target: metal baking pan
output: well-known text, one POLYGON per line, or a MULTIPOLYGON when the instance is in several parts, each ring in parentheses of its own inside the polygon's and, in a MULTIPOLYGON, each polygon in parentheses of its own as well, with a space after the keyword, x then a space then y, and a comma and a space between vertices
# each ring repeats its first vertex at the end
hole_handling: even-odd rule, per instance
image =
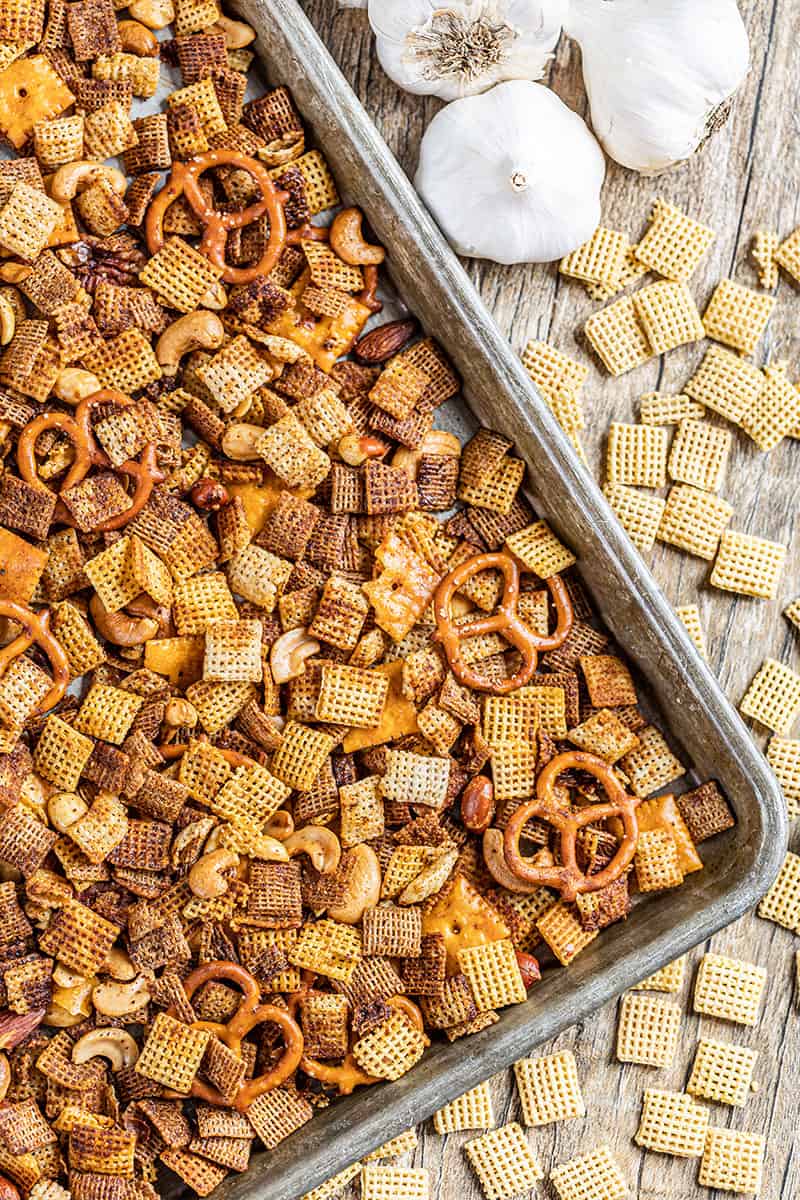
POLYGON ((701 941, 753 906, 772 881, 785 854, 787 834, 782 798, 767 765, 713 676, 694 652, 684 630, 490 316, 459 263, 296 0, 235 0, 234 8, 259 31, 257 50, 270 84, 287 84, 316 141, 330 162, 346 201, 361 206, 389 255, 389 274, 400 296, 442 344, 463 376, 468 406, 482 423, 515 437, 517 452, 528 462, 530 491, 537 510, 579 557, 579 569, 606 624, 648 682, 682 760, 693 763, 697 779, 716 778, 736 811, 737 827, 703 846, 704 868, 673 893, 643 898, 627 921, 609 928, 567 968, 548 969, 526 1003, 505 1011, 497 1025, 464 1041, 433 1045, 419 1065, 398 1082, 377 1085, 337 1101, 272 1152, 255 1156, 246 1174, 224 1182, 219 1192, 227 1199, 293 1200, 391 1137, 425 1119, 439 1107, 506 1066, 701 941))

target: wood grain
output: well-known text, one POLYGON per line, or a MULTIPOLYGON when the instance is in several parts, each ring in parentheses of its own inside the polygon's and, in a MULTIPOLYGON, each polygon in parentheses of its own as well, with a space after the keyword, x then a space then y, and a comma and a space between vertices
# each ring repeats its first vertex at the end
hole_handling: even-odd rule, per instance
MULTIPOLYGON (((757 1090, 742 1110, 710 1104, 712 1124, 765 1133, 768 1145, 762 1200, 789 1200, 800 1195, 800 1159, 797 1142, 797 1098, 800 1087, 800 1023, 794 989, 794 937, 785 930, 749 914, 693 953, 680 1003, 686 1015, 677 1060, 666 1070, 618 1064, 613 1055, 618 1007, 611 1004, 540 1051, 570 1046, 577 1056, 588 1117, 529 1132, 530 1140, 547 1168, 605 1142, 614 1148, 636 1200, 686 1200, 728 1196, 696 1186, 697 1163, 639 1151, 633 1142, 645 1086, 681 1089, 687 1080, 698 1036, 711 1036, 757 1048, 757 1090), (690 1014, 694 966, 708 947, 757 962, 768 968, 769 981, 761 1021, 752 1031, 690 1014)), ((800 10, 796 0, 739 0, 752 43, 752 69, 728 123, 691 162, 652 180, 609 165, 603 198, 604 223, 638 238, 654 196, 663 196, 714 228, 719 236, 691 284, 701 310, 718 280, 729 275, 753 287, 758 282, 748 252, 756 228, 776 229, 783 237, 800 223, 800 73, 797 68, 800 10)), ((788 543, 790 552, 777 600, 755 602, 708 588, 710 565, 660 545, 651 557, 654 574, 673 604, 699 603, 709 642, 711 662, 732 701, 738 702, 763 658, 770 654, 800 670, 797 636, 781 614, 786 603, 800 593, 800 541, 795 530, 800 496, 800 442, 788 439, 768 455, 737 434, 723 494, 735 508, 733 528, 788 543)), ((333 0, 305 0, 303 6, 403 166, 413 177, 420 138, 440 103, 400 93, 378 66, 365 13, 338 9, 333 0)), ((559 277, 552 266, 501 267, 473 261, 467 268, 499 325, 518 351, 530 337, 544 338, 585 360, 587 352, 575 334, 594 307, 578 286, 559 277)), ((594 363, 584 392, 587 421, 584 443, 592 470, 600 474, 606 430, 611 420, 637 420, 639 395, 657 389, 678 392, 702 356, 700 346, 677 351, 617 380, 609 380, 594 363)), ((468 1134, 440 1137, 426 1124, 412 1163, 429 1168, 436 1200, 479 1200, 481 1192, 461 1150, 468 1134)), ((800 373, 800 296, 784 279, 778 288, 776 309, 756 361, 786 359, 793 377, 800 373)), ((587 115, 577 47, 562 38, 548 81, 569 106, 587 115)), ((510 1072, 492 1081, 497 1123, 520 1118, 510 1072)), ((556 1197, 547 1182, 535 1194, 556 1197)))

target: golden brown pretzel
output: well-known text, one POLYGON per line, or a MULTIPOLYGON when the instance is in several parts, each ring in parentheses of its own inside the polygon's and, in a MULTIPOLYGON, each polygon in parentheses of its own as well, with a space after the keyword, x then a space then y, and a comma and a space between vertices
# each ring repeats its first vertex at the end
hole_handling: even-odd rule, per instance
POLYGON ((507 865, 515 877, 527 883, 559 889, 565 901, 574 901, 577 895, 598 891, 620 878, 633 859, 638 837, 638 823, 636 813, 640 800, 626 793, 607 762, 593 755, 582 751, 568 751, 553 758, 544 768, 537 779, 536 798, 520 806, 510 818, 504 834, 504 854, 507 865), (585 875, 577 865, 576 840, 578 831, 585 826, 606 820, 612 816, 619 817, 623 824, 623 837, 613 859, 597 874, 585 875), (560 803, 554 791, 558 776, 571 768, 588 772, 600 783, 609 799, 607 803, 589 805, 576 810, 560 803), (551 866, 536 865, 522 855, 519 844, 525 825, 533 817, 551 824, 559 834, 560 864, 551 866))
POLYGON ((40 715, 52 709, 64 695, 70 678, 68 657, 62 647, 50 630, 50 613, 48 609, 37 613, 26 607, 10 600, 0 599, 0 615, 11 618, 22 626, 24 632, 0 650, 0 678, 4 674, 12 660, 25 653, 32 644, 37 643, 49 660, 53 676, 53 685, 44 697, 33 715, 40 715))
POLYGON ((518 616, 520 572, 516 561, 507 551, 477 554, 458 565, 439 584, 434 597, 434 612, 437 625, 437 638, 442 644, 452 671, 460 683, 473 689, 500 695, 508 693, 527 684, 536 670, 539 651, 556 648, 561 645, 569 634, 573 621, 573 610, 567 589, 558 575, 545 581, 551 593, 558 615, 557 626, 552 634, 543 636, 533 632, 518 616), (460 648, 461 639, 497 632, 521 652, 523 662, 513 676, 496 683, 483 678, 463 661, 460 648), (455 593, 470 579, 485 569, 498 569, 504 576, 503 595, 495 613, 460 627, 453 625, 450 606, 455 593))
MULTIPOLYGON (((211 1031, 237 1055, 241 1056, 242 1039, 260 1023, 271 1022, 278 1025, 284 1037, 285 1049, 279 1061, 270 1071, 242 1083, 232 1106, 243 1112, 259 1096, 277 1087, 293 1074, 300 1064, 303 1052, 303 1033, 289 1012, 274 1005, 260 1003, 260 988, 256 979, 237 963, 222 960, 203 964, 192 971, 184 981, 184 989, 190 1001, 199 987, 210 980, 225 979, 241 987, 243 995, 237 1011, 227 1023, 208 1021, 196 1021, 192 1027, 211 1031)), ((195 1078, 190 1094, 216 1106, 228 1106, 229 1102, 211 1085, 195 1078)), ((175 1016, 175 1010, 171 1008, 169 1014, 175 1016)))

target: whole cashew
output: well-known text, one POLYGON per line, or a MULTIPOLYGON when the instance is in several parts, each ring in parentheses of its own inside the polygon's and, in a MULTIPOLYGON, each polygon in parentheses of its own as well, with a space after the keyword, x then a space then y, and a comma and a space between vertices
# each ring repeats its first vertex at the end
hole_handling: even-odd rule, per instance
POLYGON ((386 453, 387 445, 379 437, 354 433, 347 433, 339 441, 336 448, 339 455, 344 462, 352 466, 360 466, 369 459, 382 457, 386 453))
POLYGON ((142 592, 126 605, 125 611, 129 614, 138 617, 142 617, 155 621, 158 627, 157 637, 164 638, 175 636, 171 608, 159 604, 146 593, 142 592))
POLYGON ((89 609, 97 631, 108 641, 115 645, 126 647, 135 647, 143 644, 157 635, 159 631, 159 624, 156 619, 149 617, 134 617, 122 610, 112 614, 106 610, 99 596, 95 592, 89 603, 89 609))
POLYGON ((76 405, 83 399, 101 390, 101 383, 95 375, 85 369, 76 367, 67 367, 60 371, 53 388, 53 392, 57 398, 70 405, 76 405))
POLYGON ((220 318, 211 312, 199 310, 184 315, 175 320, 160 336, 156 345, 156 357, 165 375, 173 376, 177 374, 182 357, 188 353, 198 349, 212 350, 221 347, 224 337, 224 329, 220 318))
POLYGON ((5 262, 0 267, 0 278, 5 282, 15 285, 22 282, 28 278, 32 271, 32 267, 23 263, 13 262, 5 262))
POLYGON ((172 0, 132 0, 128 7, 128 12, 131 17, 153 30, 161 30, 173 22, 175 18, 175 12, 172 0))
POLYGON ((223 284, 219 282, 214 282, 201 297, 198 303, 198 308, 220 311, 226 307, 228 302, 228 296, 223 284))
POLYGON ((355 846, 347 852, 348 868, 347 881, 344 894, 339 905, 328 907, 327 914, 333 920, 352 925, 356 924, 361 920, 365 910, 377 906, 380 898, 382 879, 380 864, 377 856, 372 848, 363 843, 355 846))
POLYGON ((187 700, 182 698, 174 697, 167 702, 163 719, 165 724, 174 728, 193 728, 197 725, 199 718, 196 708, 187 700))
POLYGON ((87 804, 78 793, 60 792, 50 797, 47 806, 47 812, 50 823, 57 832, 63 834, 82 817, 89 811, 87 804))
POLYGON ((159 53, 158 41, 148 27, 140 21, 134 20, 123 20, 118 23, 117 27, 123 51, 131 53, 139 57, 157 57, 159 53))
POLYGON ((50 181, 50 197, 59 203, 66 203, 74 199, 76 195, 104 177, 118 195, 124 195, 127 187, 127 178, 120 170, 105 164, 86 160, 79 160, 60 167, 53 175, 50 181))
POLYGON ((202 899, 208 899, 226 894, 229 884, 228 875, 239 866, 239 855, 230 849, 220 848, 204 854, 190 869, 188 879, 189 886, 193 894, 202 899))
POLYGON ((264 834, 281 842, 285 842, 288 837, 294 832, 294 821, 292 815, 288 811, 281 809, 274 813, 268 820, 264 828, 264 834))
POLYGON ((302 675, 305 670, 305 660, 320 652, 320 643, 309 636, 306 628, 300 627, 288 631, 275 640, 270 651, 270 669, 275 684, 281 684, 302 675))
POLYGON ((92 989, 92 1002, 96 1011, 105 1017, 125 1017, 140 1011, 149 1003, 151 997, 148 981, 140 975, 128 982, 113 981, 100 983, 92 989))
POLYGON ((210 817, 201 817, 183 827, 174 837, 170 851, 170 861, 174 870, 184 869, 197 861, 204 846, 206 850, 214 849, 215 845, 209 844, 211 840, 210 836, 215 832, 215 820, 210 817))
POLYGON ((362 231, 363 214, 360 209, 353 207, 343 209, 337 214, 331 225, 329 235, 330 246, 341 259, 350 265, 380 265, 385 259, 386 253, 383 247, 367 243, 364 239, 362 231))
POLYGON ((3 289, 0 293, 0 345, 4 346, 9 344, 13 338, 16 327, 17 318, 16 313, 16 308, 7 294, 7 289, 3 289))
POLYGON ((308 825, 290 835, 283 844, 290 858, 303 853, 307 854, 316 870, 325 875, 337 870, 341 855, 341 847, 338 837, 330 830, 322 826, 308 825))
MULTIPOLYGON (((503 887, 517 894, 528 895, 539 890, 539 885, 526 883, 516 877, 510 870, 506 862, 503 849, 504 837, 502 830, 490 828, 483 833, 483 854, 486 865, 493 878, 503 887)), ((535 855, 535 861, 541 865, 552 865, 552 856, 548 848, 544 848, 535 855)))
POLYGON ((72 1061, 77 1064, 84 1064, 96 1057, 103 1057, 109 1060, 112 1072, 116 1073, 124 1067, 132 1066, 139 1057, 139 1048, 133 1036, 125 1030, 117 1027, 98 1027, 86 1033, 73 1044, 71 1054, 72 1061))
POLYGON ((136 977, 137 971, 128 954, 121 947, 112 947, 101 969, 102 973, 110 975, 112 979, 123 982, 129 982, 136 977))
POLYGON ((252 424, 242 423, 232 423, 223 433, 221 441, 221 448, 226 457, 238 462, 247 462, 256 461, 260 458, 259 445, 265 432, 264 427, 252 424))
POLYGON ((254 41, 256 36, 254 29, 248 23, 220 15, 210 28, 214 32, 224 32, 226 48, 232 50, 243 49, 254 41))

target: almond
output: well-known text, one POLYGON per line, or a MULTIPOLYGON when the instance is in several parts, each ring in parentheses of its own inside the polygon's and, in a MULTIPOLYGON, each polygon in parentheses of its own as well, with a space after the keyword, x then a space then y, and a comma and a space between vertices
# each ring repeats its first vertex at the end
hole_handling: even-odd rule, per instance
POLYGON ((354 352, 361 361, 373 364, 384 362, 399 352, 416 332, 419 323, 413 319, 406 319, 387 323, 374 329, 362 337, 355 345, 354 352))
POLYGON ((40 1025, 45 1013, 45 1008, 38 1008, 29 1012, 22 1014, 7 1011, 0 1014, 0 1051, 13 1049, 40 1025))

